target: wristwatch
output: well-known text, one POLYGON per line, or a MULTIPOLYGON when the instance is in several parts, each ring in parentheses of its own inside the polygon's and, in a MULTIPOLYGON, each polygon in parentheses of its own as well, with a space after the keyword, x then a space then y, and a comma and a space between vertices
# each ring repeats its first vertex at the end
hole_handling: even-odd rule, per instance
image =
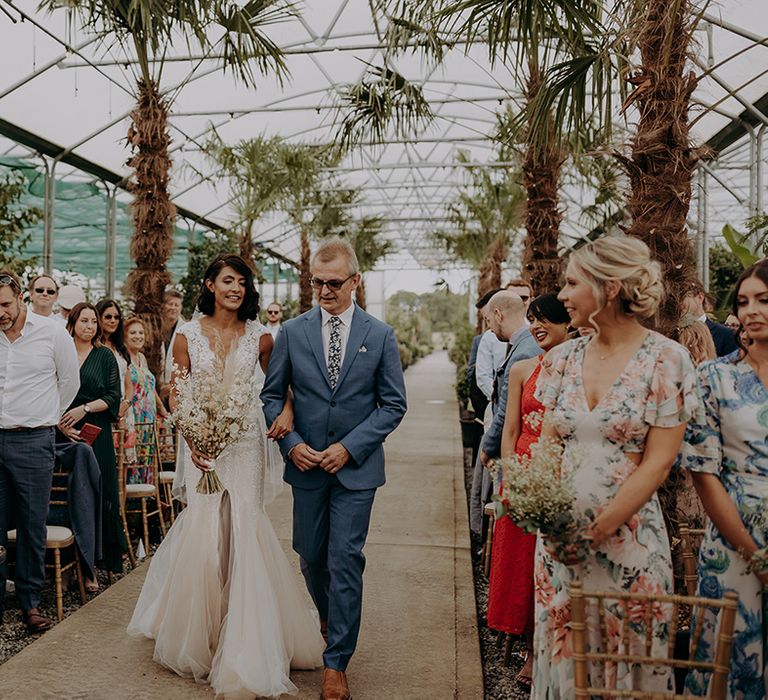
POLYGON ((85 413, 88 414, 92 411, 91 410, 87 403, 82 405, 82 407, 85 413))

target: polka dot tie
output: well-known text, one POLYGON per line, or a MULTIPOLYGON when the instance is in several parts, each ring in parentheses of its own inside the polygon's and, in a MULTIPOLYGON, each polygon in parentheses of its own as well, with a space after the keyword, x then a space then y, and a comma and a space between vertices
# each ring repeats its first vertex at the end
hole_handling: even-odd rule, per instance
POLYGON ((341 363, 341 335, 340 328, 342 321, 338 316, 331 316, 329 322, 331 329, 329 340, 328 355, 328 376, 332 388, 335 388, 339 378, 341 363))

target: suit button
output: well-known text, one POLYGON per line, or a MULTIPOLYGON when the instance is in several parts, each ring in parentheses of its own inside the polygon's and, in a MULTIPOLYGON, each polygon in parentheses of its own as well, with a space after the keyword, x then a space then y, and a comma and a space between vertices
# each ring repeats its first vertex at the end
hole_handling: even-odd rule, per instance
POLYGON ((335 407, 336 406, 336 402, 335 401, 331 401, 330 404, 331 407, 335 407))
POLYGON ((335 434, 335 432, 333 431, 329 431, 328 434, 329 437, 333 437, 335 434))

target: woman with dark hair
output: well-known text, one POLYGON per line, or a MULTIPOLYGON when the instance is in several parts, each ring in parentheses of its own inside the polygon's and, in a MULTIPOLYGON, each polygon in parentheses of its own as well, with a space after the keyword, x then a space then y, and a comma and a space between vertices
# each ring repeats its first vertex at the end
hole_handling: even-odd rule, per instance
MULTIPOLYGON (((78 440, 80 428, 87 423, 102 429, 91 445, 99 465, 101 474, 102 522, 102 557, 96 564, 110 572, 122 573, 122 560, 127 548, 121 524, 115 454, 110 425, 117 419, 122 394, 117 363, 112 352, 102 344, 97 309, 90 303, 79 303, 71 310, 67 323, 67 328, 75 343, 80 367, 80 389, 72 404, 61 419, 60 428, 68 438, 78 440)), ((98 590, 98 584, 94 580, 87 582, 88 590, 98 590)))
MULTIPOLYGON (((155 639, 154 659, 177 673, 211 685, 217 695, 272 697, 297 691, 290 678, 290 668, 313 668, 319 665, 324 644, 319 624, 306 602, 264 510, 274 478, 280 480, 282 460, 274 443, 269 442, 256 386, 259 368, 266 370, 274 342, 268 329, 257 321, 258 297, 250 268, 238 256, 224 255, 216 257, 206 270, 197 304, 203 316, 184 325, 178 332, 172 353, 178 370, 213 377, 232 395, 254 391, 249 402, 249 426, 215 459, 215 469, 224 490, 208 494, 196 493, 197 471, 211 470, 211 460, 188 443, 185 471, 188 502, 153 557, 128 632, 155 639)), ((171 407, 177 408, 178 371, 171 384, 171 407)), ((199 389, 194 402, 211 401, 210 393, 199 389)))
MULTIPOLYGON (((534 603, 534 559, 536 535, 526 533, 505 516, 495 523, 488 598, 487 623, 490 628, 514 636, 525 636, 528 654, 525 664, 517 676, 518 683, 531 686, 533 655, 534 603)), ((529 455, 531 446, 539 439, 544 409, 534 395, 544 353, 567 340, 570 319, 566 310, 555 294, 544 294, 533 300, 528 309, 529 330, 543 351, 538 357, 516 362, 509 372, 508 397, 501 446, 501 459, 519 455, 529 455)))
MULTIPOLYGON (((691 471, 696 489, 710 520, 699 552, 699 595, 720 598, 729 590, 739 594, 739 602, 729 674, 728 698, 765 698, 768 694, 768 667, 765 644, 768 627, 768 563, 751 560, 756 551, 768 545, 768 465, 767 454, 768 415, 768 260, 762 260, 746 270, 737 281, 733 298, 733 313, 749 335, 750 343, 731 354, 702 364, 698 369, 698 381, 706 416, 689 427, 683 451, 683 465, 691 471)), ((717 624, 717 610, 707 608, 704 613, 703 635, 697 651, 697 660, 713 661, 717 624)), ((691 672, 685 684, 690 695, 708 696, 709 674, 691 672)))
POLYGON ((126 375, 129 362, 129 357, 124 340, 124 333, 123 316, 121 308, 117 302, 108 298, 99 301, 96 305, 103 344, 112 351, 118 365, 121 390, 123 398, 120 405, 119 417, 123 417, 127 408, 129 396, 126 392, 126 375))

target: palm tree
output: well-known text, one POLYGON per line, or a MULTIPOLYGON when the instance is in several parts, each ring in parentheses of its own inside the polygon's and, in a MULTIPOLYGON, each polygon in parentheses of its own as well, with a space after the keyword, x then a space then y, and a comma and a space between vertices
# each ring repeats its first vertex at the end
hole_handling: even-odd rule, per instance
POLYGON ((171 201, 168 188, 171 162, 168 152, 170 137, 167 126, 172 97, 162 92, 160 86, 164 62, 174 41, 182 40, 186 46, 198 46, 204 54, 217 53, 224 69, 229 69, 246 84, 254 84, 257 73, 275 73, 279 79, 287 73, 282 51, 263 31, 264 27, 287 18, 292 12, 283 0, 248 0, 242 4, 234 0, 179 0, 173 3, 159 4, 150 0, 71 0, 64 5, 57 0, 42 0, 41 8, 51 11, 64 6, 75 10, 85 27, 101 36, 104 42, 133 47, 138 65, 136 107, 132 113, 126 141, 133 153, 127 164, 134 170, 128 185, 133 198, 131 209, 134 225, 130 251, 136 266, 126 279, 125 290, 133 298, 135 312, 145 321, 149 331, 147 358, 151 369, 156 372, 160 369, 161 313, 164 290, 171 280, 166 265, 172 251, 176 210, 171 201))
MULTIPOLYGON (((439 231, 434 234, 437 243, 443 245, 454 258, 475 266, 478 271, 478 295, 482 296, 492 289, 501 286, 501 273, 508 256, 510 246, 514 243, 524 215, 525 193, 519 182, 520 174, 503 168, 480 167, 470 170, 471 184, 460 192, 455 200, 448 208, 449 216, 455 228, 449 231, 439 231)), ((467 153, 460 153, 459 161, 468 162, 467 153)))

